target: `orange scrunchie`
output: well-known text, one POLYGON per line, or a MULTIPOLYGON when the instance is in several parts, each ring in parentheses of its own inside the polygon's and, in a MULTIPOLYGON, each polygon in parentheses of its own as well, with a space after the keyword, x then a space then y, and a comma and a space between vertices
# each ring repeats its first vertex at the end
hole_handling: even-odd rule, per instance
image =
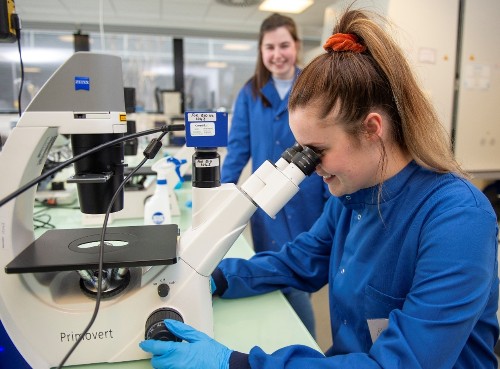
POLYGON ((323 46, 323 47, 327 52, 336 51, 350 51, 358 53, 362 53, 366 50, 366 46, 363 45, 358 42, 358 38, 356 35, 352 34, 337 33, 330 36, 323 46))

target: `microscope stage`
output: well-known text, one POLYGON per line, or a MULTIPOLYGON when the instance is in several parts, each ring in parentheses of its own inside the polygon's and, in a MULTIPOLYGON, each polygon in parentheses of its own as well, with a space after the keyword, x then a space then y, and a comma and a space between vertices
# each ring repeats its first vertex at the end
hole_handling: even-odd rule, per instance
MULTIPOLYGON (((92 269, 97 269, 99 265, 99 255, 101 232, 101 228, 83 228, 79 229, 59 229, 49 230, 32 243, 4 268, 6 273, 22 273, 51 272, 92 269)), ((177 240, 179 233, 178 226, 174 224, 162 225, 115 227, 108 227, 106 231, 104 250, 103 268, 150 266, 175 264, 177 260, 176 254, 177 240)))

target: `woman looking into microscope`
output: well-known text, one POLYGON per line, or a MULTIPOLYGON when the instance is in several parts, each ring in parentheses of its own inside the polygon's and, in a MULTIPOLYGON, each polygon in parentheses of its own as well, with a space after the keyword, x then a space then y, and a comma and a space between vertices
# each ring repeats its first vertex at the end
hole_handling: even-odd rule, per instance
POLYGON ((327 369, 361 368, 366 369, 497 369, 494 347, 499 337, 498 320, 497 220, 489 200, 469 180, 454 158, 449 141, 431 105, 417 83, 401 50, 373 15, 368 12, 350 9, 341 17, 324 47, 326 52, 312 61, 300 75, 293 89, 289 103, 291 128, 298 143, 314 149, 322 158, 315 171, 324 179, 333 195, 328 201, 322 215, 309 231, 302 234, 279 251, 257 254, 249 260, 224 259, 213 274, 217 294, 224 298, 235 298, 260 294, 288 286, 311 292, 316 291, 328 283, 330 298, 330 325, 334 345, 324 354, 304 346, 292 345, 268 354, 256 346, 247 354, 234 351, 183 323, 168 320, 164 323, 172 333, 186 341, 181 343, 150 341, 140 343, 143 349, 153 354, 152 365, 156 368, 269 369, 273 368, 300 369, 306 368, 327 369))

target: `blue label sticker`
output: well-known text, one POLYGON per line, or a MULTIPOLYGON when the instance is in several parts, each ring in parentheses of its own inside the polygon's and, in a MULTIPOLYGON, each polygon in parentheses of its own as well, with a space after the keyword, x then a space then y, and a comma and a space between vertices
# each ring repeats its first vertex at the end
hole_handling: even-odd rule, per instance
POLYGON ((90 81, 89 77, 75 76, 75 81, 74 79, 75 87, 75 91, 81 90, 85 90, 89 91, 90 89, 90 81))
POLYGON ((165 217, 163 213, 161 212, 156 212, 152 215, 152 219, 153 223, 158 225, 163 223, 165 221, 165 217))

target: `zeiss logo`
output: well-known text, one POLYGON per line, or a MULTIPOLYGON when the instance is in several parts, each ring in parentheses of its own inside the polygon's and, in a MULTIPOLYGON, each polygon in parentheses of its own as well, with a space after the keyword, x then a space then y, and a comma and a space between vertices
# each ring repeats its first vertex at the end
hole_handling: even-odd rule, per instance
POLYGON ((89 77, 85 77, 75 76, 75 91, 81 90, 85 90, 89 91, 90 89, 90 81, 89 77))

